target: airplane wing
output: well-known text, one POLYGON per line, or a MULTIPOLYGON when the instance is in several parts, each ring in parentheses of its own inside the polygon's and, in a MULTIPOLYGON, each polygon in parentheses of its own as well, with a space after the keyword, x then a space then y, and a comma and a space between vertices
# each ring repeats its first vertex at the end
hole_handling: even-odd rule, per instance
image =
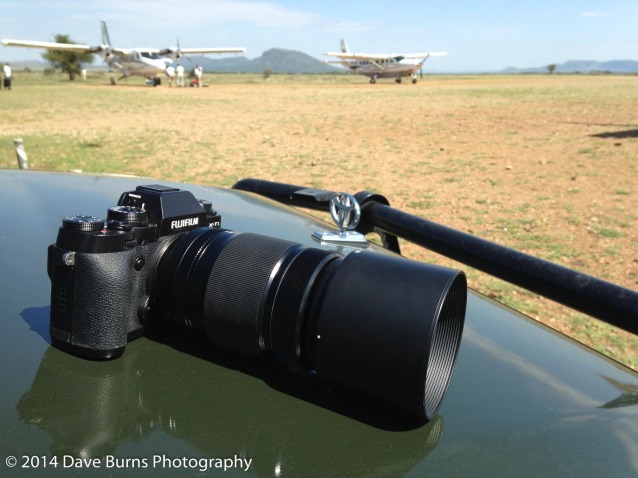
POLYGON ((399 56, 403 56, 405 58, 411 58, 416 59, 435 56, 446 56, 448 52, 432 52, 428 53, 413 53, 401 55, 397 55, 399 56))
POLYGON ((402 54, 384 54, 362 53, 353 53, 349 52, 345 53, 341 52, 328 52, 323 55, 346 59, 363 60, 368 60, 373 62, 386 59, 407 58, 425 58, 431 56, 447 56, 447 52, 416 53, 402 54))
POLYGON ((159 55, 172 55, 170 54, 187 55, 213 53, 221 54, 224 53, 242 53, 247 50, 244 48, 167 48, 159 51, 159 55))
POLYGON ((95 47, 88 45, 65 43, 45 42, 7 39, 3 39, 1 43, 5 46, 14 46, 30 48, 38 48, 56 50, 64 51, 87 52, 98 52, 100 47, 95 47))
POLYGON ((51 42, 33 41, 8 39, 4 39, 0 42, 5 46, 13 46, 31 48, 38 48, 51 50, 77 52, 84 52, 95 53, 106 52, 125 55, 130 53, 130 49, 125 49, 109 48, 108 45, 101 45, 95 46, 80 44, 51 42))

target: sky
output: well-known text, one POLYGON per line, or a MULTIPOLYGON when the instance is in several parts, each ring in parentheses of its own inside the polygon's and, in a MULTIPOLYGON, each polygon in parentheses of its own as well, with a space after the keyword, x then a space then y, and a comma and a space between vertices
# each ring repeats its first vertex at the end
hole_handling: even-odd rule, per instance
MULTIPOLYGON (((255 58, 274 47, 301 51, 321 60, 330 60, 322 53, 339 50, 339 38, 345 38, 352 52, 377 53, 448 52, 447 56, 429 58, 424 70, 452 72, 495 71, 509 67, 535 67, 572 60, 638 60, 638 0, 453 0, 434 2, 423 0, 386 1, 382 0, 353 1, 313 0, 300 1, 222 0, 0 0, 0 38, 27 40, 53 41, 55 34, 67 34, 74 42, 93 45, 101 43, 99 21, 107 20, 112 46, 121 48, 148 47, 162 48, 175 46, 178 38, 182 47, 244 47, 248 58, 255 58)), ((41 60, 41 50, 0 46, 0 61, 41 60)))

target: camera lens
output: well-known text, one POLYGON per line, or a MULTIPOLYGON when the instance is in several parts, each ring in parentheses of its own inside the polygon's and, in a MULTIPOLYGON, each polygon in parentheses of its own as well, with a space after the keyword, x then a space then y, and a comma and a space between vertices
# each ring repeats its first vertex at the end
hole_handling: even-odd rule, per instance
POLYGON ((454 366, 464 322, 467 291, 465 277, 462 272, 373 251, 356 251, 346 255, 257 234, 239 233, 221 229, 197 228, 171 241, 154 270, 152 306, 170 320, 188 327, 205 329, 212 342, 220 347, 259 357, 266 356, 296 369, 315 370, 319 378, 382 399, 427 419, 434 416, 446 391, 454 366))

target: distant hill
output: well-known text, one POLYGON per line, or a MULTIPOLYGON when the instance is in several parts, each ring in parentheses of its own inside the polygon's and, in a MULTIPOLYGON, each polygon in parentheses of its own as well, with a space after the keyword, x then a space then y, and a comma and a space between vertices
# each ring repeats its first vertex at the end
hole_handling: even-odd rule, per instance
MULTIPOLYGON (((587 73, 598 72, 621 73, 638 73, 638 61, 632 60, 615 60, 602 62, 591 60, 572 60, 556 65, 555 73, 587 73)), ((496 73, 548 73, 547 65, 537 67, 521 68, 509 67, 496 73)))
POLYGON ((302 52, 279 48, 273 48, 264 52, 260 57, 250 60, 243 56, 214 59, 207 56, 191 56, 189 61, 184 63, 188 69, 187 64, 200 64, 208 72, 225 72, 260 73, 268 69, 275 73, 286 73, 293 74, 312 73, 316 74, 325 73, 337 73, 343 71, 302 52))

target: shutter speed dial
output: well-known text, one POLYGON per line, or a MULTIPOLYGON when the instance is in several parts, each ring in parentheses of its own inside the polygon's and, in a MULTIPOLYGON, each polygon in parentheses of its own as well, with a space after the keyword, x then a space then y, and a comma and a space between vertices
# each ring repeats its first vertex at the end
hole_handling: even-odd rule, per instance
POLYGON ((129 230, 133 227, 144 227, 149 225, 147 212, 138 207, 132 206, 114 206, 109 209, 107 214, 108 228, 114 230, 129 230))

